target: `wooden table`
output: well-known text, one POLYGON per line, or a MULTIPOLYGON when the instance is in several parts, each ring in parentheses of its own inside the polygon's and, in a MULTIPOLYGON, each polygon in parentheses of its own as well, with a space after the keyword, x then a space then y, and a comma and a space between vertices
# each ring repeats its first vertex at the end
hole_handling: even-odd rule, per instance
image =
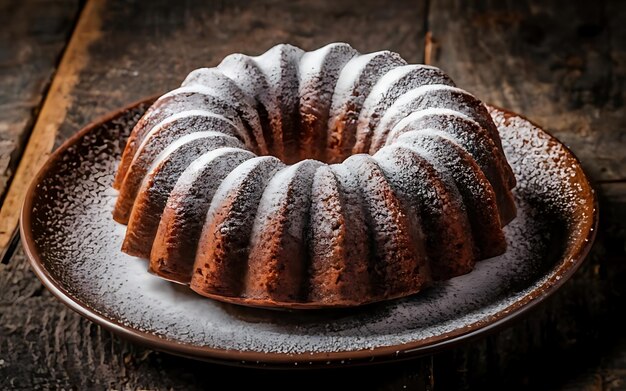
POLYGON ((477 387, 605 390, 626 389, 626 337, 620 316, 624 309, 626 245, 626 29, 626 2, 598 0, 575 5, 568 1, 498 1, 458 2, 442 0, 379 2, 371 0, 285 1, 156 1, 0 0, 0 200, 0 248, 4 255, 0 268, 0 388, 155 389, 202 389, 222 378, 240 384, 330 387, 329 377, 354 389, 458 389, 477 387), (318 372, 279 372, 230 368, 178 358, 130 344, 73 313, 48 293, 30 270, 14 232, 25 187, 51 150, 88 122, 129 102, 174 88, 189 71, 200 66, 212 66, 230 52, 260 53, 278 42, 288 42, 311 50, 331 41, 347 41, 363 52, 391 48, 411 62, 429 62, 446 70, 458 84, 484 100, 528 115, 572 148, 593 180, 601 198, 601 225, 596 244, 583 268, 556 294, 528 316, 496 334, 436 355, 389 365, 318 372))

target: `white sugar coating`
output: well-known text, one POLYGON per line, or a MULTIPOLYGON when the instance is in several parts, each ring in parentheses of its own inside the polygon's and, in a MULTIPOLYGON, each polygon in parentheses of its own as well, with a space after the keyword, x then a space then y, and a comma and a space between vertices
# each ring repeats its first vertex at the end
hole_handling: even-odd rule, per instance
POLYGON ((334 164, 329 166, 334 173, 340 188, 345 214, 346 224, 353 224, 352 230, 361 232, 365 238, 366 232, 366 225, 364 213, 364 208, 362 194, 359 190, 358 180, 344 164, 334 164))
MULTIPOLYGON (((339 73, 354 59, 358 52, 346 44, 335 44, 327 45, 315 51, 304 53, 300 59, 299 64, 299 93, 301 100, 306 99, 311 99, 310 105, 314 105, 319 104, 328 109, 336 99, 344 101, 337 97, 332 96, 336 89, 336 83, 340 80, 339 73)), ((358 77, 358 72, 350 75, 349 79, 358 77)), ((324 117, 328 114, 324 112, 324 117)))
POLYGON ((197 116, 210 117, 218 119, 223 121, 235 128, 237 128, 237 124, 232 121, 224 116, 210 111, 204 110, 192 109, 178 112, 164 119, 164 120, 157 124, 146 134, 145 139, 149 138, 154 132, 155 128, 160 128, 164 126, 172 123, 177 120, 191 116, 197 116))
POLYGON ((260 201, 257 212, 257 216, 253 227, 251 243, 255 244, 256 238, 260 237, 270 219, 275 218, 277 210, 282 210, 286 208, 288 216, 289 235, 293 238, 301 238, 302 236, 306 213, 299 213, 295 210, 297 205, 310 202, 307 198, 310 193, 310 188, 304 189, 307 179, 312 179, 315 168, 323 163, 313 160, 304 160, 286 167, 275 174, 266 186, 260 201), (291 200, 292 204, 286 204, 291 194, 295 199, 291 200))
POLYGON ((352 58, 344 67, 341 71, 335 89, 332 108, 338 112, 337 106, 346 102, 352 97, 354 89, 363 71, 370 61, 376 57, 385 55, 390 52, 381 52, 383 51, 365 54, 352 58))
MULTIPOLYGON (((132 162, 134 162, 155 134, 159 133, 164 127, 182 119, 185 119, 192 116, 209 117, 224 121, 226 126, 230 125, 235 129, 237 129, 236 124, 222 115, 204 110, 187 110, 171 115, 151 128, 149 132, 144 137, 136 152, 132 162)), ((235 135, 230 131, 226 129, 222 132, 217 129, 213 129, 210 131, 214 131, 232 136, 235 135)))
POLYGON ((203 86, 214 91, 219 91, 221 95, 230 96, 238 99, 233 99, 232 104, 236 106, 245 106, 253 108, 255 104, 254 99, 250 96, 244 93, 234 81, 217 68, 200 68, 191 72, 185 79, 181 85, 181 87, 193 87, 194 85, 203 86))
POLYGON ((164 98, 170 94, 175 94, 188 92, 218 96, 231 96, 239 98, 231 102, 235 106, 245 105, 254 106, 254 101, 241 91, 241 90, 230 78, 225 75, 217 68, 201 68, 193 71, 186 77, 179 88, 174 90, 163 96, 164 98))
MULTIPOLYGON (((267 185, 262 195, 257 214, 257 221, 261 222, 271 215, 272 210, 283 204, 288 189, 292 180, 296 180, 296 175, 298 171, 299 165, 295 164, 293 165, 287 166, 274 175, 267 185)), ((262 224, 260 223, 254 225, 259 228, 262 224)))
POLYGON ((380 78, 375 84, 365 102, 365 105, 371 107, 381 100, 391 87, 414 71, 424 69, 435 69, 435 68, 420 64, 409 64, 395 68, 389 71, 380 78))
MULTIPOLYGON (((217 68, 201 68, 193 71, 188 75, 181 85, 179 89, 173 91, 185 91, 212 94, 220 94, 217 96, 224 96, 232 98, 230 103, 244 114, 254 116, 256 113, 254 109, 255 103, 253 97, 246 93, 229 77, 222 72, 217 68)), ((252 123, 249 125, 260 125, 252 123)), ((258 115, 256 119, 258 122, 258 115)))
POLYGON ((215 88, 197 84, 193 85, 189 85, 178 88, 170 91, 160 97, 157 101, 159 101, 172 96, 188 93, 200 94, 204 95, 213 96, 223 96, 220 90, 215 88))
POLYGON ((471 159, 471 155, 467 151, 455 137, 446 132, 436 129, 427 128, 416 131, 406 132, 399 137, 396 144, 409 147, 424 157, 437 167, 439 172, 445 174, 450 178, 454 178, 458 185, 463 187, 477 197, 483 199, 487 196, 485 186, 490 187, 488 182, 481 183, 471 169, 458 169, 453 171, 445 167, 462 167, 466 164, 461 159, 459 153, 471 159), (444 143, 444 140, 453 145, 459 150, 456 154, 450 153, 449 146, 444 143))
POLYGON ((403 119, 414 112, 425 109, 432 108, 438 108, 455 110, 467 116, 480 116, 480 113, 476 113, 473 107, 467 108, 467 100, 476 102, 476 98, 469 93, 459 88, 446 85, 433 84, 431 85, 424 85, 406 92, 397 99, 384 113, 378 124, 374 130, 372 145, 370 149, 370 153, 374 152, 385 142, 390 131, 403 119))
POLYGON ((347 44, 332 43, 314 51, 304 53, 300 59, 298 66, 300 79, 302 81, 318 78, 323 71, 325 66, 336 71, 341 71, 344 65, 359 53, 347 44))
MULTIPOLYGON (((389 133, 388 139, 391 143, 402 134, 408 131, 415 130, 411 126, 412 123, 429 116, 446 116, 457 117, 476 125, 480 127, 478 123, 466 115, 455 110, 444 108, 428 108, 416 111, 405 117, 394 126, 389 133)), ((456 142, 460 142, 457 138, 456 142)))
MULTIPOLYGON (((447 140, 457 146, 466 153, 465 149, 461 146, 456 138, 448 133, 434 128, 424 128, 417 131, 412 131, 404 133, 399 137, 394 145, 404 146, 407 142, 409 145, 413 144, 413 140, 425 137, 442 138, 447 140)), ((432 156, 433 149, 437 149, 442 147, 442 145, 435 142, 435 143, 420 144, 418 143, 411 147, 416 150, 421 154, 425 156, 432 156)))
MULTIPOLYGON (((89 153, 78 157, 83 164, 67 163, 64 173, 41 186, 52 188, 53 207, 38 213, 38 224, 46 225, 46 236, 38 239, 48 258, 64 262, 57 277, 70 282, 72 293, 105 315, 121 317, 126 325, 179 342, 225 349, 291 353, 345 351, 392 345, 439 335, 484 319, 514 303, 547 278, 559 259, 544 256, 559 239, 560 213, 570 217, 581 206, 584 189, 572 180, 580 178, 575 167, 564 163, 558 147, 521 119, 497 118, 519 182, 516 191, 519 217, 505 228, 510 247, 505 255, 481 262, 473 273, 437 285, 413 297, 326 316, 319 312, 291 314, 247 309, 213 302, 147 274, 145 261, 130 258, 119 251, 124 228, 113 223, 110 215, 116 194, 109 188, 115 164, 120 154, 119 135, 105 134, 103 141, 88 135, 83 138, 89 153), (567 175, 555 185, 552 171, 567 175), (548 154, 554 161, 543 161, 548 154)), ((459 119, 482 130, 475 106, 463 110, 463 102, 453 101, 440 91, 454 92, 465 98, 472 96, 448 85, 453 83, 438 68, 406 64, 396 53, 380 52, 349 58, 357 53, 347 45, 332 44, 310 54, 288 45, 280 45, 257 57, 235 55, 227 57, 218 68, 196 70, 190 74, 181 87, 161 97, 143 122, 153 127, 138 148, 142 151, 161 128, 195 114, 212 113, 234 125, 243 134, 252 133, 257 143, 270 136, 273 152, 281 158, 283 145, 296 137, 297 109, 311 80, 320 85, 312 88, 330 108, 329 131, 337 128, 351 136, 358 123, 364 152, 368 147, 374 129, 386 128, 381 119, 394 128, 388 137, 430 161, 450 184, 449 161, 441 158, 446 150, 435 139, 442 136, 480 162, 483 151, 492 152, 477 135, 465 135, 466 128, 459 119), (418 99, 431 98, 427 109, 414 112, 418 99), (412 131, 414 127, 436 126, 440 130, 412 131), (347 52, 332 58, 331 52, 345 48, 347 52)), ((363 194, 359 193, 359 182, 371 172, 359 166, 360 178, 343 165, 322 166, 320 162, 307 160, 286 168, 276 160, 276 168, 261 172, 269 184, 255 182, 253 193, 259 196, 250 208, 252 237, 259 237, 271 220, 285 225, 283 234, 300 241, 307 223, 314 173, 330 169, 336 180, 315 181, 317 194, 338 193, 331 188, 336 185, 345 202, 341 206, 350 225, 365 225, 363 194)), ((252 162, 275 158, 254 158, 237 139, 218 132, 201 131, 177 138, 155 158, 150 171, 176 154, 176 162, 163 175, 172 185, 178 181, 187 186, 197 181, 209 162, 226 154, 244 154, 251 161, 233 164, 207 177, 217 193, 211 207, 250 177, 252 162)), ((435 199, 429 188, 412 189, 409 176, 395 175, 387 148, 377 155, 386 177, 399 186, 410 188, 426 199, 435 199)), ((249 138, 244 140, 249 150, 259 150, 249 138)), ((155 187, 155 193, 169 193, 169 189, 155 187)), ((366 195, 380 190, 373 186, 366 195)), ((457 153, 449 159, 462 159, 457 153)), ((398 206, 398 214, 407 212, 398 206)))
POLYGON ((533 198, 540 198, 554 207, 556 212, 565 216, 573 216, 575 210, 585 203, 585 200, 589 198, 589 189, 581 185, 579 181, 584 175, 581 168, 561 158, 563 154, 569 153, 563 145, 552 140, 549 135, 540 131, 537 127, 523 118, 514 116, 508 117, 496 110, 490 108, 490 113, 500 131, 505 154, 512 167, 518 181, 523 180, 533 198), (534 169, 522 172, 519 167, 530 167, 534 169), (564 186, 562 182, 567 182, 568 186, 564 186))
MULTIPOLYGON (((439 195, 436 188, 423 180, 426 173, 414 170, 421 170, 412 165, 410 160, 397 159, 398 155, 415 153, 419 156, 422 156, 419 149, 415 149, 400 145, 394 145, 385 147, 378 151, 374 157, 380 167, 383 171, 390 184, 400 193, 404 196, 410 196, 410 203, 422 202, 424 208, 430 208, 433 212, 437 213, 441 210, 445 210, 446 204, 442 202, 450 197, 458 202, 460 198, 458 191, 449 195, 439 195)), ((448 190, 452 189, 456 190, 456 187, 449 187, 448 190)), ((429 163, 431 161, 424 157, 429 163)))
POLYGON ((407 64, 397 53, 386 51, 381 51, 354 57, 344 66, 339 75, 332 98, 332 102, 330 107, 328 127, 329 133, 328 141, 331 145, 337 137, 341 122, 345 122, 349 126, 355 126, 364 101, 370 93, 371 89, 381 76, 392 69, 407 64))
POLYGON ((234 123, 237 128, 244 128, 239 115, 232 105, 225 100, 226 96, 218 89, 201 85, 189 85, 191 86, 180 87, 169 92, 161 96, 155 103, 163 102, 165 98, 174 97, 181 95, 199 95, 204 96, 210 100, 211 104, 206 106, 198 105, 191 107, 187 107, 187 103, 184 99, 182 102, 168 101, 166 106, 173 115, 180 112, 190 110, 206 110, 210 108, 213 110, 220 109, 221 112, 212 111, 213 113, 221 115, 234 123))
POLYGON ((364 129, 369 123, 373 111, 379 102, 384 99, 385 96, 393 85, 397 83, 415 70, 420 70, 425 65, 413 64, 407 64, 409 65, 400 66, 389 71, 378 80, 365 100, 363 104, 364 108, 361 112, 359 118, 358 131, 364 132, 370 129, 364 129))
MULTIPOLYGON (((472 96, 470 93, 457 87, 447 85, 435 84, 431 84, 429 85, 424 85, 407 91, 398 98, 387 110, 382 117, 378 127, 384 126, 384 124, 389 124, 392 126, 398 121, 393 121, 395 118, 409 114, 416 110, 412 110, 407 113, 407 106, 411 105, 412 103, 425 95, 435 92, 444 91, 453 91, 465 95, 472 96)), ((438 108, 447 104, 452 103, 456 104, 456 102, 443 96, 444 101, 439 105, 431 107, 434 108, 438 108)))
POLYGON ((428 84, 444 84, 453 86, 454 84, 450 78, 438 68, 419 64, 412 64, 401 66, 390 70, 378 80, 367 97, 363 104, 363 109, 360 113, 357 128, 357 143, 352 151, 356 153, 365 152, 364 148, 371 133, 377 125, 384 112, 390 106, 403 94, 407 91, 420 86, 428 84))
MULTIPOLYGON (((313 79, 321 73, 324 62, 332 48, 339 44, 330 44, 316 50, 304 53, 298 63, 300 80, 306 80, 313 79)), ((299 83, 299 87, 302 88, 302 83, 299 83)))
MULTIPOLYGON (((180 175, 169 195, 161 223, 162 235, 157 235, 153 248, 157 249, 165 247, 189 254, 190 247, 197 245, 202 227, 206 219, 208 210, 216 191, 225 177, 235 168, 247 160, 256 157, 253 153, 242 149, 234 148, 220 148, 213 151, 205 153, 190 163, 180 175), (163 224, 185 227, 178 230, 163 230, 163 224)), ((190 255, 183 255, 179 253, 179 259, 186 262, 188 267, 192 266, 193 259, 189 259, 190 255)), ((188 273, 185 282, 189 282, 188 273)), ((151 259, 155 259, 155 255, 152 255, 151 259)), ((191 270, 187 269, 187 273, 191 270)))
POLYGON ((217 68, 201 68, 193 71, 189 74, 183 82, 178 90, 184 91, 188 89, 195 92, 210 94, 217 93, 221 96, 232 97, 231 104, 245 113, 249 114, 254 111, 255 102, 252 96, 246 93, 229 77, 217 68))
POLYGON ((269 100, 269 88, 265 77, 254 58, 241 54, 234 54, 228 56, 218 65, 218 69, 225 75, 235 82, 240 89, 247 95, 256 99, 261 99, 263 104, 269 100))
MULTIPOLYGON (((183 111, 192 110, 198 110, 209 111, 223 116, 235 124, 237 129, 245 129, 241 115, 233 105, 227 101, 225 95, 216 90, 206 87, 198 85, 191 85, 193 86, 182 87, 165 94, 156 101, 148 112, 137 125, 137 128, 146 132, 159 123, 169 117, 183 111)), ((242 132, 240 132, 244 138, 244 142, 250 143, 249 137, 242 132)), ((145 133, 139 133, 144 137, 145 133)))
POLYGON ((408 343, 454 331, 477 322, 481 322, 517 303, 552 276, 558 259, 545 259, 555 221, 546 218, 535 202, 528 204, 529 192, 541 188, 540 207, 565 209, 580 206, 574 186, 553 179, 569 177, 568 169, 556 150, 533 127, 521 127, 521 135, 512 128, 505 128, 503 140, 518 179, 517 195, 518 217, 505 228, 509 249, 501 256, 480 262, 474 272, 440 284, 411 297, 347 312, 331 312, 327 317, 318 312, 294 313, 248 309, 219 303, 199 296, 184 287, 172 284, 148 273, 145 261, 127 256, 119 251, 125 227, 113 222, 110 215, 117 194, 109 188, 120 152, 119 137, 112 137, 104 144, 85 138, 88 152, 80 157, 83 163, 79 167, 69 166, 58 177, 43 181, 39 191, 46 192, 53 188, 57 191, 51 209, 40 209, 35 216, 38 224, 44 225, 46 234, 37 240, 47 264, 63 264, 62 268, 51 268, 52 274, 70 290, 70 295, 86 303, 96 312, 106 317, 119 319, 123 324, 143 332, 179 342, 227 350, 299 354, 350 351, 408 343), (543 155, 548 157, 544 174, 537 174, 536 165, 543 155), (531 153, 532 161, 528 160, 526 151, 531 153))
POLYGON ((299 106, 299 127, 297 141, 299 151, 297 151, 300 158, 321 158, 325 152, 324 144, 327 138, 327 131, 330 108, 333 101, 333 95, 340 72, 348 61, 359 53, 348 44, 330 44, 320 49, 305 53, 300 60, 298 66, 299 80, 298 84, 299 106))
POLYGON ((312 264, 316 257, 332 256, 332 253, 341 251, 342 249, 338 247, 339 243, 337 236, 342 217, 342 208, 341 197, 338 183, 329 165, 322 165, 315 173, 312 185, 311 204, 311 248, 312 264), (332 226, 336 223, 337 227, 332 226))
POLYGON ((242 118, 251 130, 251 138, 255 140, 253 145, 247 139, 245 144, 262 154, 267 154, 269 153, 263 137, 261 122, 257 110, 255 109, 256 103, 254 96, 245 92, 229 77, 217 68, 200 68, 191 72, 182 83, 182 87, 197 85, 209 87, 220 92, 220 96, 230 97, 230 103, 240 114, 242 118))
POLYGON ((379 78, 392 69, 407 64, 398 54, 387 51, 382 51, 354 58, 346 64, 341 72, 333 95, 329 113, 328 127, 326 141, 326 153, 331 156, 335 155, 339 157, 332 162, 340 161, 349 155, 355 143, 357 122, 365 100, 370 94, 371 89, 375 85, 379 78))
MULTIPOLYGON (((273 56, 280 53, 278 46, 260 56, 252 57, 240 54, 234 54, 228 56, 217 66, 225 75, 233 80, 246 95, 251 97, 257 102, 256 106, 257 110, 261 109, 266 113, 268 123, 261 125, 270 129, 271 134, 265 134, 262 132, 263 143, 267 144, 267 148, 272 148, 274 143, 282 143, 281 120, 281 110, 277 92, 276 79, 280 74, 271 69, 273 56), (268 135, 271 139, 267 140, 268 135)), ((295 98, 297 92, 290 95, 295 98)))
MULTIPOLYGON (((247 160, 231 171, 221 182, 213 198, 207 214, 207 222, 212 221, 213 217, 217 211, 223 204, 226 199, 234 192, 240 191, 242 186, 246 181, 251 180, 250 175, 257 175, 263 171, 258 168, 264 165, 268 167, 266 175, 271 175, 275 170, 285 167, 280 160, 271 156, 262 156, 247 160)), ((249 202, 245 199, 241 199, 240 202, 249 202)), ((257 176, 254 180, 260 180, 257 176)))
POLYGON ((211 138, 228 140, 234 146, 243 146, 237 139, 219 132, 209 131, 201 131, 185 135, 175 140, 166 148, 160 153, 156 157, 149 168, 148 172, 154 171, 160 164, 160 163, 168 158, 176 151, 186 144, 190 143, 196 140, 206 138, 211 138))
MULTIPOLYGON (((270 96, 277 102, 278 108, 282 104, 288 107, 294 107, 294 105, 288 103, 300 101, 296 86, 298 85, 298 73, 297 64, 304 52, 303 50, 290 45, 284 45, 275 46, 261 55, 253 58, 265 76, 271 91, 270 96)), ((282 116, 287 115, 282 112, 282 116)))
POLYGON ((185 189, 193 185, 199 178, 205 167, 217 159, 229 155, 240 154, 247 155, 249 159, 251 159, 256 156, 249 151, 238 148, 226 147, 222 147, 206 153, 194 160, 183 172, 178 179, 175 186, 176 189, 185 189))
POLYGON ((202 67, 203 68, 198 68, 190 72, 181 84, 181 88, 189 85, 198 84, 202 85, 204 80, 212 80, 214 77, 213 73, 218 72, 222 73, 216 68, 212 68, 202 67))
MULTIPOLYGON (((390 131, 388 139, 391 145, 400 137, 407 133, 421 132, 425 126, 427 130, 435 126, 437 130, 447 134, 447 138, 469 153, 471 157, 475 160, 488 177, 490 172, 487 168, 494 167, 494 160, 499 158, 496 147, 488 137, 484 137, 475 130, 484 130, 478 123, 466 115, 455 110, 440 108, 430 108, 417 111, 404 118, 390 131), (431 120, 426 124, 419 124, 424 120, 431 120), (459 119, 460 123, 454 123, 454 121, 459 119)), ((499 179, 492 175, 489 181, 494 181, 499 179)))
POLYGON ((390 133, 389 139, 391 143, 398 135, 411 131, 417 131, 421 128, 428 127, 434 127, 452 135, 455 141, 466 150, 481 168, 498 194, 505 189, 503 184, 504 168, 507 163, 497 147, 480 124, 464 114, 453 110, 437 108, 421 110, 413 113, 401 120, 390 133))
POLYGON ((130 209, 140 187, 146 179, 146 175, 156 170, 164 159, 169 159, 172 154, 180 148, 201 139, 205 140, 204 146, 209 150, 225 146, 243 146, 239 140, 222 132, 205 131, 201 129, 214 129, 226 123, 209 116, 201 117, 187 117, 179 120, 166 128, 160 128, 159 134, 152 134, 146 142, 141 144, 126 172, 124 181, 121 187, 122 191, 122 200, 129 200, 125 207, 130 209))

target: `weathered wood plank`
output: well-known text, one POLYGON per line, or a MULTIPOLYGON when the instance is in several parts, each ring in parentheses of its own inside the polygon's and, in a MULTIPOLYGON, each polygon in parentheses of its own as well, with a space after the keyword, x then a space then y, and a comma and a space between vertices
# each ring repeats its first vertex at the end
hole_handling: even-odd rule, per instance
POLYGON ((35 127, 32 138, 4 206, 0 212, 0 249, 6 246, 17 222, 19 206, 30 179, 41 165, 54 145, 58 145, 81 127, 99 116, 138 99, 175 88, 190 71, 198 67, 216 65, 225 55, 235 52, 258 54, 284 41, 310 50, 335 41, 346 41, 363 51, 387 49, 398 51, 410 61, 422 61, 424 2, 417 0, 398 2, 390 7, 372 0, 333 2, 286 1, 270 0, 264 1, 216 2, 188 1, 173 7, 170 1, 154 1, 148 6, 140 2, 113 2, 106 4, 101 0, 88 1, 49 95, 35 127))
POLYGON ((262 1, 215 2, 189 1, 176 7, 166 1, 152 2, 150 7, 143 7, 140 2, 116 3, 103 7, 100 14, 102 38, 89 47, 89 65, 80 71, 78 84, 73 90, 67 117, 58 130, 57 144, 63 141, 80 127, 96 117, 135 100, 175 88, 190 71, 199 67, 217 65, 222 58, 236 51, 256 56, 278 43, 290 43, 309 51, 331 42, 344 41, 365 52, 386 49, 398 51, 409 61, 422 61, 424 2, 416 0, 398 2, 391 6, 371 0, 325 1, 305 1, 266 0, 262 1), (133 20, 133 26, 129 28, 129 20, 133 20))
POLYGON ((432 63, 447 71, 460 86, 474 93, 483 100, 524 114, 547 129, 572 149, 595 181, 626 180, 626 117, 624 113, 626 97, 626 31, 623 27, 623 17, 626 13, 626 3, 614 1, 573 2, 567 1, 514 1, 469 3, 441 0, 436 0, 430 7, 429 22, 436 48, 432 63))
POLYGON ((34 117, 40 106, 57 64, 59 58, 68 40, 78 13, 78 0, 32 0, 28 1, 0 1, 0 67, 0 200, 2 200, 7 184, 16 168, 26 140, 33 124, 34 117))
MULTIPOLYGON (((224 56, 232 52, 259 53, 280 42, 288 42, 309 50, 334 41, 346 41, 363 51, 389 49, 397 51, 411 61, 421 61, 425 2, 416 0, 385 4, 371 0, 326 1, 322 2, 277 0, 228 2, 184 1, 173 6, 170 1, 136 2, 108 2, 92 0, 85 7, 35 129, 38 133, 32 138, 34 147, 24 163, 21 178, 25 184, 40 162, 39 158, 87 123, 99 116, 135 100, 174 88, 189 71, 197 67, 214 65, 224 56)), ((251 383, 276 387, 277 372, 253 371, 240 372, 234 369, 182 359, 141 348, 119 339, 68 310, 48 293, 28 270, 23 252, 19 249, 8 265, 0 265, 0 341, 0 388, 19 387, 139 389, 202 389, 214 384, 215 379, 233 379, 235 386, 251 383)), ((425 359, 391 366, 347 370, 338 377, 339 384, 366 389, 430 389, 431 360, 425 359)), ((320 388, 328 386, 328 375, 320 376, 319 372, 279 374, 283 387, 292 389, 301 385, 320 388)), ((21 200, 23 188, 15 188, 11 199, 21 200)), ((4 217, 15 218, 3 208, 4 217)))
POLYGON ((523 321, 495 335, 434 358, 434 375, 437 387, 463 389, 488 385, 505 389, 516 387, 567 389, 603 389, 603 369, 598 365, 602 357, 610 352, 613 336, 619 335, 624 326, 615 316, 624 310, 621 300, 625 292, 619 281, 625 274, 626 243, 626 188, 623 181, 626 177, 626 123, 624 93, 626 78, 626 31, 620 18, 626 11, 625 3, 605 1, 588 2, 486 1, 467 3, 437 0, 430 5, 429 26, 433 38, 432 63, 445 69, 460 86, 471 91, 484 100, 522 113, 548 130, 571 147, 593 179, 603 183, 598 188, 600 196, 601 223, 597 242, 586 264, 561 290, 523 321))
MULTIPOLYGON (((36 122, 21 160, 0 211, 0 254, 8 246, 15 231, 23 198, 30 181, 44 162, 51 151, 54 144, 57 128, 64 120, 69 99, 68 93, 75 86, 77 79, 77 70, 85 65, 85 52, 90 41, 94 39, 97 34, 97 25, 85 25, 81 18, 76 28, 77 33, 73 35, 64 54, 45 101, 36 122)), ((87 13, 93 8, 90 4, 86 9, 87 13)))
MULTIPOLYGON (((65 109, 65 118, 55 138, 56 144, 94 117, 134 99, 174 87, 188 70, 201 65, 212 65, 223 55, 233 51, 261 52, 274 43, 288 41, 310 49, 321 44, 324 37, 350 41, 362 50, 380 49, 373 42, 382 42, 386 32, 389 46, 411 59, 420 61, 421 38, 405 43, 386 29, 402 31, 409 18, 402 12, 416 12, 408 7, 364 5, 354 10, 342 4, 310 4, 269 1, 261 4, 195 6, 192 16, 188 8, 171 10, 158 4, 148 10, 131 3, 123 5, 110 4, 96 13, 101 23, 100 35, 87 50, 88 66, 77 72, 77 82, 65 109), (189 53, 178 47, 185 37, 190 37, 189 53), (218 20, 223 29, 210 29, 208 20, 218 20), (175 53, 175 58, 160 59, 159 53, 175 53), (385 13, 380 25, 376 25, 376 12, 385 13), (267 24, 267 14, 276 16, 273 26, 267 24), (141 31, 150 36, 156 38, 138 37, 141 31), (116 85, 120 80, 129 87, 116 85), (409 44, 420 49, 413 52, 409 44), (132 18, 140 12, 143 18, 132 18)), ((536 386, 565 389, 608 389, 623 376, 623 350, 612 351, 610 337, 624 326, 610 315, 625 308, 616 298, 624 294, 624 227, 626 190, 622 183, 602 185, 603 220, 600 238, 590 260, 571 282, 528 318, 493 336, 452 352, 435 356, 435 377, 429 381, 430 359, 390 366, 342 371, 340 384, 369 389, 427 388, 434 380, 440 389, 499 384, 536 386), (615 357, 597 365, 601 357, 615 357)), ((250 371, 243 377, 239 371, 177 358, 131 345, 111 335, 66 309, 48 294, 27 270, 23 254, 19 251, 8 266, 0 265, 0 300, 0 379, 6 379, 0 386, 100 388, 186 389, 205 388, 218 376, 274 387, 278 375, 286 388, 300 383, 312 387, 328 387, 328 374, 312 373, 280 374, 250 371)), ((506 14, 518 4, 489 4, 505 10, 486 11, 480 3, 474 13, 433 2, 431 20, 435 43, 432 62, 449 71, 461 86, 474 91, 480 97, 520 111, 553 131, 540 117, 542 106, 522 106, 534 96, 516 96, 527 85, 534 86, 544 79, 539 72, 528 81, 518 76, 487 78, 500 68, 524 54, 506 52, 508 46, 519 47, 523 29, 508 37, 506 42, 496 33, 508 29, 507 19, 494 27, 489 22, 471 34, 454 23, 473 26, 492 12, 506 14), (490 53, 495 59, 487 61, 458 52, 447 64, 495 63, 475 80, 491 97, 465 83, 473 78, 474 67, 456 70, 441 62, 446 50, 468 50, 445 43, 480 49, 485 41, 503 46, 501 54, 490 53), (442 37, 442 31, 451 27, 452 37, 442 37), (436 18, 444 7, 449 16, 436 18)), ((581 111, 576 115, 593 117, 595 100, 573 108, 558 99, 560 110, 581 111)), ((559 48, 562 38, 550 28, 550 59, 559 48)), ((624 35, 614 18, 609 18, 611 40, 624 35)), ((534 4, 521 12, 544 14, 554 12, 534 4)), ((594 93, 596 87, 583 85, 578 93, 582 96, 594 93)), ((614 169, 608 170, 600 179, 619 179, 614 169)), ((535 60, 542 70, 541 56, 536 55, 525 63, 529 69, 535 60)), ((562 88, 574 92, 576 79, 562 78, 574 84, 562 88)), ((586 10, 568 11, 585 18, 586 10)), ((623 60, 623 53, 614 52, 611 58, 623 60)), ((416 37, 421 37, 421 27, 414 25, 416 37)), ((398 34, 406 41, 413 32, 398 34)), ((599 138, 613 137, 606 129, 599 138)), ((615 71, 611 77, 623 78, 623 74, 615 71)), ((589 70, 593 79, 597 71, 589 70)), ((524 75, 534 76, 530 69, 524 75)), ((610 110, 602 106, 598 112, 610 110)))

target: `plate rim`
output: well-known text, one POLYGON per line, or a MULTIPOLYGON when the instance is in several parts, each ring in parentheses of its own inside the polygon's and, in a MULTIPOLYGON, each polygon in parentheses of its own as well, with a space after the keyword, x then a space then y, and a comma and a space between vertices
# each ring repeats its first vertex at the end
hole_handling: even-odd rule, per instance
POLYGON ((170 340, 151 333, 138 330, 99 313, 94 309, 74 296, 47 271, 36 249, 32 231, 32 206, 37 185, 45 177, 53 162, 85 135, 96 128, 143 104, 150 104, 156 100, 156 95, 130 103, 91 122, 62 143, 48 158, 30 183, 20 211, 20 234, 24 251, 35 274, 47 289, 65 305, 85 318, 126 339, 153 349, 184 357, 225 364, 244 366, 307 368, 340 364, 363 364, 404 359, 422 356, 446 349, 481 336, 495 332, 534 308, 559 289, 579 268, 586 258, 593 244, 596 235, 599 219, 598 197, 580 161, 572 151, 551 134, 524 116, 493 105, 486 105, 508 117, 518 117, 528 122, 554 142, 563 147, 564 153, 575 162, 590 190, 592 206, 592 223, 588 232, 581 232, 580 237, 584 239, 569 258, 561 258, 553 275, 519 299, 491 316, 442 334, 405 343, 364 349, 335 352, 272 353, 221 349, 170 340))

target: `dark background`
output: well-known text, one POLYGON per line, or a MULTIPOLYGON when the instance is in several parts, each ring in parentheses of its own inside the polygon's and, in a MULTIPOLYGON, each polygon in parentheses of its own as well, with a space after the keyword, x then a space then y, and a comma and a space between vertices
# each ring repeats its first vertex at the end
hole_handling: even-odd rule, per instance
POLYGON ((444 353, 400 363, 317 372, 285 372, 237 369, 187 360, 132 345, 78 316, 51 296, 31 272, 19 243, 0 242, 4 255, 0 268, 0 389, 66 388, 83 389, 214 389, 217 378, 241 385, 252 381, 256 387, 382 389, 498 389, 611 390, 626 389, 626 337, 623 318, 626 245, 626 113, 626 2, 597 0, 590 2, 554 1, 490 1, 460 2, 440 0, 379 2, 371 0, 279 1, 154 1, 0 0, 0 200, 4 201, 0 224, 0 236, 11 238, 15 225, 14 212, 21 202, 25 186, 49 151, 91 120, 135 100, 172 89, 195 67, 216 65, 221 58, 234 51, 257 55, 277 43, 288 42, 309 50, 334 41, 346 41, 362 52, 386 49, 397 51, 410 62, 429 62, 444 69, 462 87, 488 102, 525 114, 568 145, 581 160, 600 196, 601 223, 596 243, 586 263, 560 291, 522 319, 502 331, 444 353))

